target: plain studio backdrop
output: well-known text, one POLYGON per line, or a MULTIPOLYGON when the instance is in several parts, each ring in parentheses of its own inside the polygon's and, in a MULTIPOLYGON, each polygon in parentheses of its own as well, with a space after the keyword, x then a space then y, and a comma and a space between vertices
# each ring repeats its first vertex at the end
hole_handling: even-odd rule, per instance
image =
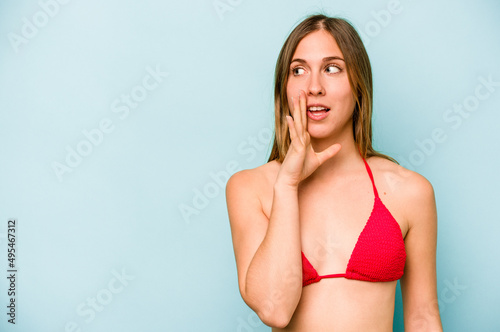
MULTIPOLYGON (((8 277, 8 220, 16 219, 15 296, 9 294, 11 279, 0 278, 0 331, 86 331, 270 331, 243 302, 239 292, 224 191, 227 179, 233 172, 265 164, 270 151, 273 126, 273 78, 276 59, 286 36, 301 19, 318 11, 348 19, 362 36, 372 63, 374 79, 374 141, 377 149, 396 158, 404 166, 423 174, 434 186, 438 209, 437 282, 440 308, 445 331, 499 331, 499 215, 500 67, 500 3, 496 1, 283 1, 205 0, 186 1, 6 0, 0 3, 0 269, 8 277), (12 298, 15 304, 15 325, 8 322, 12 298)), ((393 331, 403 331, 401 292, 398 284, 393 331)))

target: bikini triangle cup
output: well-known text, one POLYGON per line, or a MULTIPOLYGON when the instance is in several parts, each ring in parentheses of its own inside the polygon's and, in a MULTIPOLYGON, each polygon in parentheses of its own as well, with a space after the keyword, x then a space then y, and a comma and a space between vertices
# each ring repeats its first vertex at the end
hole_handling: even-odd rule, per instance
POLYGON ((324 278, 330 278, 343 277, 347 279, 351 279, 374 282, 384 282, 397 280, 401 278, 404 272, 406 257, 405 245, 400 226, 380 199, 370 167, 363 157, 366 169, 372 182, 374 193, 374 204, 369 218, 359 236, 349 259, 345 273, 323 275, 319 275, 302 251, 303 282, 303 286, 318 282, 324 278))

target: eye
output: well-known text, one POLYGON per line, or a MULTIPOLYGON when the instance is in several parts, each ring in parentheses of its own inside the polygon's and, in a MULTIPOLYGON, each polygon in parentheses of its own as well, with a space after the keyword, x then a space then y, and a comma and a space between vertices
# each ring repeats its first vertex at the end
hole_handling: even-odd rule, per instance
POLYGON ((303 74, 304 73, 304 69, 300 67, 294 67, 293 69, 292 67, 292 72, 294 76, 298 76, 303 74))
POLYGON ((337 73, 341 71, 340 67, 339 67, 336 65, 331 64, 327 66, 326 69, 328 73, 333 73, 331 74, 337 73))

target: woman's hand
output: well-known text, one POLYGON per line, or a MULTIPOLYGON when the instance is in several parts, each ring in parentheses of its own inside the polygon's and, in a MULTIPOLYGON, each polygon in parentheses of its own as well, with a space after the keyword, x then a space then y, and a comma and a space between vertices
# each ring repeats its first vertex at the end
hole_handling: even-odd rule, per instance
POLYGON ((298 99, 292 97, 292 105, 291 109, 293 117, 287 115, 287 121, 291 138, 291 143, 282 165, 278 174, 277 181, 283 181, 286 185, 297 186, 303 180, 313 173, 317 168, 327 160, 335 155, 341 148, 341 144, 334 144, 323 151, 319 152, 315 152, 310 141, 310 135, 307 130, 307 107, 305 94, 301 89, 298 99))

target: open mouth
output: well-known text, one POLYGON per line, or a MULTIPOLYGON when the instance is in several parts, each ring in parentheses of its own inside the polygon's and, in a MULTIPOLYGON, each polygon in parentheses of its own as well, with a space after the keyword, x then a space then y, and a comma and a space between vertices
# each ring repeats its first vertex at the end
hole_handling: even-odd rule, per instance
POLYGON ((327 112, 331 110, 330 109, 325 107, 316 106, 312 106, 307 109, 308 112, 310 112, 315 115, 319 115, 327 112))
POLYGON ((330 109, 325 106, 321 105, 315 105, 313 106, 309 106, 307 109, 307 117, 313 120, 318 121, 325 119, 328 116, 330 109))

